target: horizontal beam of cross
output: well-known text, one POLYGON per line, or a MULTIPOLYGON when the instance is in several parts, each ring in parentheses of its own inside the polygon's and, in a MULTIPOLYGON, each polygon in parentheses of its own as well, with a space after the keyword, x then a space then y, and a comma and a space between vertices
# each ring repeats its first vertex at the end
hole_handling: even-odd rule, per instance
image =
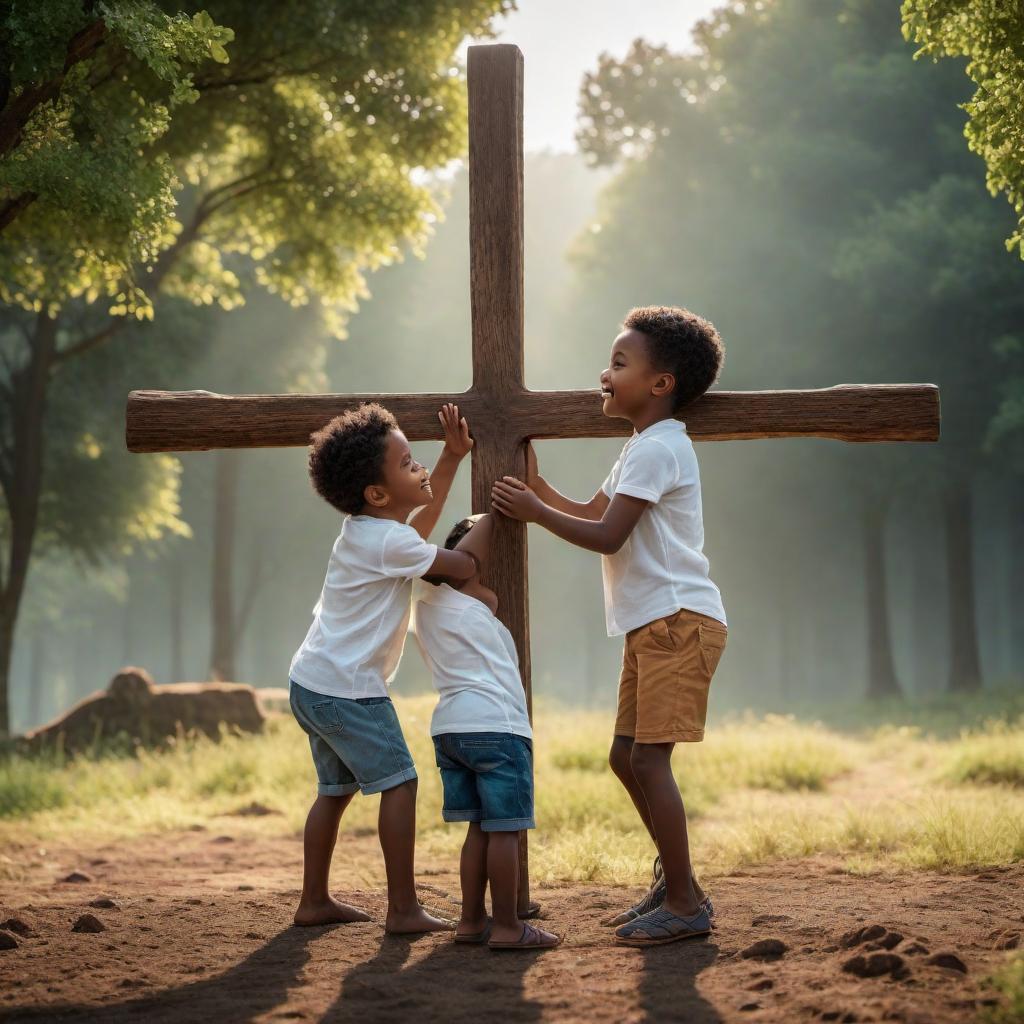
MULTIPOLYGON (((605 418, 597 390, 551 391, 519 391, 499 401, 485 391, 471 389, 461 394, 221 395, 204 391, 179 392, 133 391, 127 400, 126 445, 133 452, 181 451, 238 448, 305 446, 311 434, 333 417, 366 401, 378 401, 393 412, 410 440, 440 439, 442 435, 437 413, 443 402, 456 402, 474 430, 528 439, 626 436, 631 429, 626 420, 605 418)), ((694 440, 727 440, 808 436, 855 442, 937 441, 939 434, 939 390, 931 384, 896 384, 892 385, 846 385, 814 390, 740 392, 714 391, 697 400, 682 416, 694 440)))

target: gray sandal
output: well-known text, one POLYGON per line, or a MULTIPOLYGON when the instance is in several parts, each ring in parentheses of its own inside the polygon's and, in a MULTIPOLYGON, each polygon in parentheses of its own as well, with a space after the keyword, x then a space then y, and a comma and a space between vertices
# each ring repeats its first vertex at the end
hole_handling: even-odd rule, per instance
POLYGON ((640 917, 616 930, 615 940, 618 944, 634 946, 648 946, 665 944, 688 938, 707 936, 711 930, 711 921, 706 911, 702 907, 695 916, 681 917, 661 908, 640 917))
MULTIPOLYGON (((617 927, 629 923, 646 914, 661 907, 666 895, 666 886, 660 856, 656 856, 654 860, 651 885, 649 890, 637 904, 625 911, 603 922, 607 926, 617 927)), ((710 896, 706 896, 700 905, 700 909, 706 912, 714 928, 715 910, 710 896)))

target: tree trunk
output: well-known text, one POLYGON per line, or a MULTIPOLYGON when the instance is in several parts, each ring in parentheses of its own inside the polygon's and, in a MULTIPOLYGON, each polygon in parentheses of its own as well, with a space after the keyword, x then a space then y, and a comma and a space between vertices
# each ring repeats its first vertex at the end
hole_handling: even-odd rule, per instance
POLYGON ((234 451, 221 450, 216 453, 215 468, 215 492, 214 545, 212 565, 211 608, 212 637, 210 675, 214 680, 235 680, 236 620, 234 610, 234 539, 236 528, 240 454, 234 451))
POLYGON ((12 374, 11 431, 12 448, 4 453, 6 465, 2 479, 9 520, 8 553, 0 598, 0 738, 9 734, 9 695, 10 673, 15 629, 26 582, 37 525, 44 456, 44 428, 46 395, 57 342, 57 321, 40 312, 36 319, 28 359, 24 366, 12 374))
POLYGON ((35 728, 43 721, 42 698, 45 685, 46 657, 45 628, 43 624, 38 623, 33 627, 30 654, 30 660, 28 676, 29 688, 27 710, 27 728, 35 728))
POLYGON ((949 596, 950 675, 948 688, 952 692, 971 693, 981 689, 982 680, 978 647, 974 589, 974 575, 972 541, 972 506, 970 484, 966 479, 953 478, 945 491, 944 504, 947 550, 947 573, 949 596))
POLYGON ((890 627, 884 537, 884 531, 887 511, 886 502, 869 496, 864 502, 863 521, 865 552, 865 582, 868 653, 868 675, 867 696, 871 699, 903 696, 894 668, 890 627))
POLYGON ((184 576, 183 558, 179 552, 172 556, 169 579, 170 587, 170 639, 171 643, 170 672, 170 682, 180 682, 184 680, 183 653, 184 576))

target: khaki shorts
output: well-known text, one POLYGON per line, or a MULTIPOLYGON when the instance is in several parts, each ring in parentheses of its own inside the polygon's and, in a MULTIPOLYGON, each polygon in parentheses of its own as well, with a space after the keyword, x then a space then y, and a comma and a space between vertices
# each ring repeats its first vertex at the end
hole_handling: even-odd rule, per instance
POLYGON ((683 609, 670 616, 655 620, 626 634, 620 683, 615 734, 632 738, 641 743, 694 742, 703 740, 710 683, 726 644, 727 630, 723 623, 708 616, 683 609))

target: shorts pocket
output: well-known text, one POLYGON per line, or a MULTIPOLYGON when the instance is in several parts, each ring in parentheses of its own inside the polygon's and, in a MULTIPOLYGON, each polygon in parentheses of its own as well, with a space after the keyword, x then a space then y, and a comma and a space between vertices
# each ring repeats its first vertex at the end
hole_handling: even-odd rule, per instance
POLYGON ((702 670, 710 680, 716 670, 725 648, 727 639, 727 631, 724 626, 714 625, 703 621, 698 624, 698 637, 702 670))
POLYGON ((657 647, 667 652, 676 652, 676 643, 667 618, 662 618, 652 621, 646 628, 653 644, 657 647))
POLYGON ((319 732, 326 734, 338 734, 344 731, 344 724, 336 701, 332 700, 309 705, 306 710, 307 716, 319 732))

